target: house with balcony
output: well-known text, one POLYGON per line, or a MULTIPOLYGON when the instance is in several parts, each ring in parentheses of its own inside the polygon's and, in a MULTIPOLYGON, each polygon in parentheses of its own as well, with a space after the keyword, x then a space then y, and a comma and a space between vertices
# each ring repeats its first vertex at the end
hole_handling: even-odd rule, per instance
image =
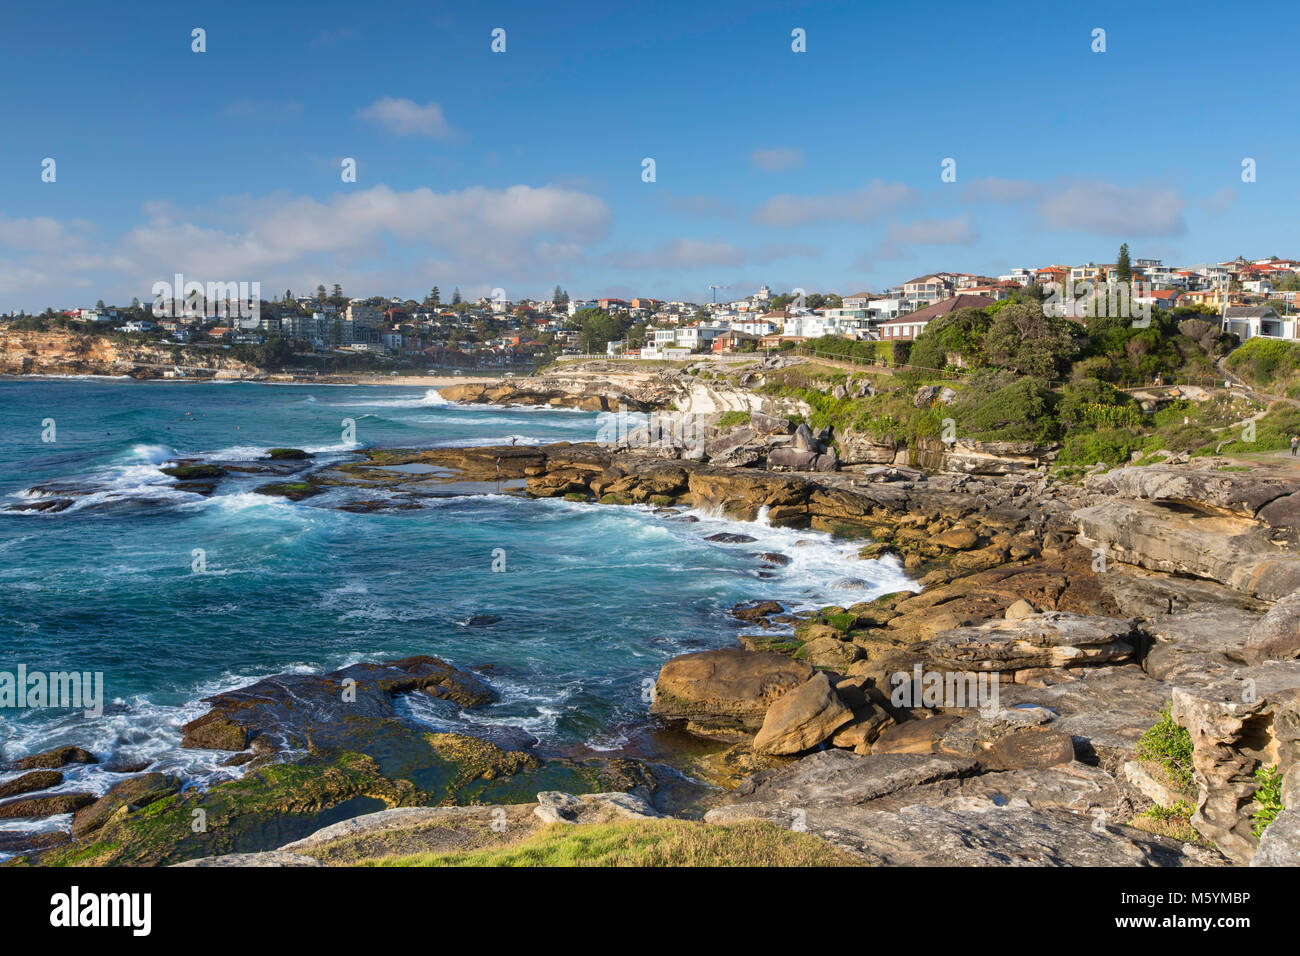
POLYGON ((1016 267, 1011 269, 1008 273, 998 276, 998 281, 1004 283, 1012 282, 1022 287, 1028 286, 1034 283, 1035 279, 1035 275, 1033 270, 1020 267, 1016 267))
POLYGON ((1035 283, 1045 287, 1052 285, 1061 286, 1070 275, 1070 268, 1062 265, 1051 265, 1035 270, 1034 276, 1035 283))
POLYGON ((903 296, 907 310, 917 310, 927 307, 952 296, 954 292, 954 283, 940 274, 930 274, 909 280, 903 284, 903 296))

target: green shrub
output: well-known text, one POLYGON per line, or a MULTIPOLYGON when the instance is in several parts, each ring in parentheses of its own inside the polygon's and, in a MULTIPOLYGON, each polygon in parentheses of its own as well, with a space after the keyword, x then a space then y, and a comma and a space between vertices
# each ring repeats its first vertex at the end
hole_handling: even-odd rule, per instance
POLYGON ((1252 385, 1267 386, 1289 377, 1300 368, 1300 343, 1256 336, 1252 338, 1230 354, 1226 364, 1233 373, 1252 385))
POLYGON ((1140 761, 1156 763, 1165 771, 1171 784, 1181 791, 1190 793, 1196 791, 1192 765, 1192 744, 1189 732, 1174 721, 1171 714, 1171 704, 1166 704, 1157 721, 1143 735, 1137 745, 1136 753, 1140 761))
POLYGON ((1122 428, 1105 428, 1094 430, 1082 430, 1070 433, 1064 440, 1062 449, 1057 459, 1058 464, 1066 465, 1075 464, 1086 466, 1100 462, 1110 465, 1118 465, 1128 462, 1134 452, 1142 447, 1143 439, 1139 434, 1122 428))
POLYGON ((1255 778, 1260 784, 1254 795, 1254 801, 1257 807, 1253 814, 1253 829, 1256 839, 1260 837, 1264 829, 1273 821, 1283 808, 1281 799, 1282 777, 1277 766, 1256 769, 1255 778))
POLYGON ((1108 383, 1094 379, 1075 379, 1063 387, 1058 413, 1059 420, 1067 429, 1086 426, 1095 427, 1126 427, 1139 425, 1143 422, 1140 407, 1135 400, 1108 383))
POLYGON ((999 374, 979 376, 959 397, 952 407, 960 436, 986 441, 1029 441, 1044 444, 1054 441, 1059 433, 1059 425, 1054 414, 1057 398, 1044 381, 1029 377, 1011 377, 1009 384, 998 385, 1009 377, 999 374))

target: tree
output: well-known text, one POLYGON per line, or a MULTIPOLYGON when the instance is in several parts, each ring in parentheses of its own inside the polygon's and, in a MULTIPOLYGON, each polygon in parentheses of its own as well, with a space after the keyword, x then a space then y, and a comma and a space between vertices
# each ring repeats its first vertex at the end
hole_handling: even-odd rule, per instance
POLYGON ((335 300, 337 305, 341 301, 343 297, 341 284, 333 283, 331 298, 335 300))
POLYGON ((1051 380, 1064 374, 1077 350, 1074 324, 1066 319, 1045 315, 1040 308, 1023 305, 1013 305, 999 311, 989 327, 984 344, 985 357, 989 363, 1021 373, 1051 380))
POLYGON ((287 289, 285 293, 284 292, 283 303, 286 305, 291 305, 293 302, 293 296, 291 290, 287 289))
POLYGON ((440 305, 440 290, 438 286, 434 285, 426 300, 428 304, 435 308, 440 305))
POLYGON ((326 289, 323 284, 319 284, 316 289, 316 296, 318 301, 322 303, 326 300, 326 289))
POLYGON ((1116 276, 1119 281, 1124 282, 1131 282, 1132 278, 1132 272, 1130 255, 1127 243, 1123 243, 1120 248, 1117 258, 1116 267, 1116 276))
POLYGON ((453 292, 452 305, 454 306, 460 304, 462 300, 461 294, 458 287, 456 287, 453 292))
POLYGON ((554 289, 552 303, 557 306, 563 302, 563 291, 558 283, 554 289))
POLYGON ((923 331, 914 341, 908 363, 925 368, 944 369, 949 363, 949 356, 956 355, 970 364, 978 364, 985 338, 992 321, 984 309, 966 308, 953 311, 928 323, 923 331))
POLYGON ((621 321, 604 310, 596 308, 580 310, 574 317, 580 324, 584 352, 592 353, 604 350, 608 342, 616 340, 621 337, 623 330, 621 321))
POLYGON ((1214 355, 1215 348, 1222 336, 1222 332, 1217 325, 1205 320, 1197 318, 1182 319, 1178 324, 1178 329, 1180 333, 1194 339, 1210 356, 1214 355))

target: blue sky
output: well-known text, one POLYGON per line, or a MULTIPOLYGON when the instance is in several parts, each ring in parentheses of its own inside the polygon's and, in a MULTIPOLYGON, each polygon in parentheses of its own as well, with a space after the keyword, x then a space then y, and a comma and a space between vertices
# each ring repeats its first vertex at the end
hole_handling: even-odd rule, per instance
POLYGON ((10 5, 0 43, 6 91, 0 105, 7 146, 0 153, 0 311, 148 298, 152 283, 180 272, 200 281, 261 281, 264 297, 340 282, 347 293, 421 296, 433 285, 477 295, 501 286, 511 298, 548 295, 558 282, 574 296, 647 295, 705 301, 714 282, 732 297, 759 285, 845 292, 882 288, 934 269, 996 274, 1016 265, 1111 260, 1121 240, 1137 255, 1184 263, 1274 254, 1294 256, 1300 135, 1293 120, 1295 28, 1288 17, 1206 4, 1093 3, 1066 11, 1025 3, 700 3, 262 3, 10 5), (207 52, 191 52, 191 29, 205 29, 207 52), (341 182, 341 161, 356 159, 357 182, 341 182), (956 160, 956 183, 940 181, 943 159, 956 160), (1256 160, 1257 181, 1242 183, 1242 159, 1256 160), (793 29, 806 30, 806 53, 791 51, 793 29), (1093 28, 1105 29, 1106 52, 1092 53, 1093 28), (506 30, 506 52, 490 51, 496 27, 506 30), (642 159, 655 159, 655 183, 642 181, 642 159), (41 181, 44 158, 56 160, 56 181, 41 181))

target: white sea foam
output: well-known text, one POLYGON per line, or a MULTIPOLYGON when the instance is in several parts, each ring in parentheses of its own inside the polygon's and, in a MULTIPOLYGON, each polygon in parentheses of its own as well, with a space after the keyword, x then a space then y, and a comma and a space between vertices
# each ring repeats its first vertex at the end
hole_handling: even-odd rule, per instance
POLYGON ((135 444, 130 450, 129 455, 132 459, 146 462, 152 464, 159 465, 175 457, 177 453, 174 449, 162 444, 135 444))
POLYGON ((430 388, 420 397, 386 399, 377 399, 363 402, 331 403, 331 407, 373 407, 412 408, 436 406, 450 406, 455 405, 441 396, 438 389, 430 388))

